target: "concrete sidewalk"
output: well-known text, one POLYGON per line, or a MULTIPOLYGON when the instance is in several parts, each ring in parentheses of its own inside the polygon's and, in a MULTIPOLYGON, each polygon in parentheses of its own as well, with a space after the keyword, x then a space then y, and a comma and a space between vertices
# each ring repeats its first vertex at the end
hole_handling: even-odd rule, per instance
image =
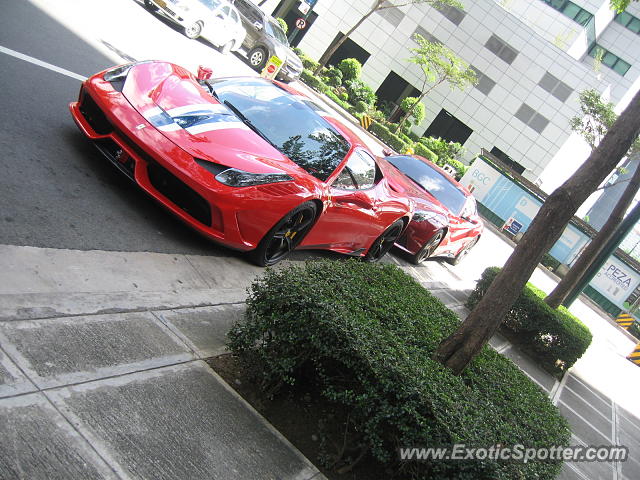
MULTIPOLYGON (((247 286, 262 269, 249 265, 243 258, 161 254, 60 250, 0 245, 0 425, 6 434, 0 437, 0 478, 129 478, 324 479, 317 469, 251 408, 202 361, 224 351, 225 336, 232 322, 243 314, 247 286)), ((496 335, 490 344, 518 364, 555 402, 573 427, 573 443, 583 445, 623 444, 631 448, 631 459, 623 463, 567 463, 560 479, 640 479, 640 423, 634 410, 640 381, 640 369, 624 359, 622 353, 631 342, 585 303, 576 302, 577 314, 594 331, 594 344, 561 383, 496 335)), ((464 304, 472 286, 466 266, 463 278, 459 269, 432 260, 416 268, 392 255, 385 260, 395 262, 463 318, 468 314, 464 304)), ((304 260, 313 254, 295 253, 292 262, 304 260)))

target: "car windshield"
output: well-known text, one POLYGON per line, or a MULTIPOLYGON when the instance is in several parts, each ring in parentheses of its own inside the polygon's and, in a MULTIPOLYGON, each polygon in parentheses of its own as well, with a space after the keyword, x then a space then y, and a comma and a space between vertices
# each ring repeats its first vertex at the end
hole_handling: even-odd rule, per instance
POLYGON ((240 81, 231 81, 209 82, 215 95, 221 102, 227 102, 235 108, 281 152, 310 174, 323 181, 327 180, 344 158, 350 149, 350 143, 323 118, 315 112, 301 99, 288 93, 270 82, 259 79, 247 79, 240 81))
POLYGON ((219 0, 198 0, 201 4, 208 8, 208 9, 213 10, 217 9, 221 4, 222 2, 219 0))
POLYGON ((392 156, 386 158, 390 163, 434 197, 450 211, 456 215, 460 214, 465 204, 466 200, 465 194, 456 187, 447 177, 424 162, 414 157, 408 156, 392 156))
POLYGON ((266 32, 270 36, 275 38, 281 43, 285 45, 289 45, 288 40, 285 34, 279 25, 275 22, 271 20, 268 20, 265 26, 266 32))

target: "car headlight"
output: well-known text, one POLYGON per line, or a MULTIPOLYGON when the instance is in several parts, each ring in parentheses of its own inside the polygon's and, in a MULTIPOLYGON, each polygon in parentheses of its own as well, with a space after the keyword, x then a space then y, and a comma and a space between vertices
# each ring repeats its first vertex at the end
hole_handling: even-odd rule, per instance
POLYGON ((215 176, 216 180, 226 185, 234 187, 244 187, 265 184, 292 181, 292 177, 283 173, 252 173, 233 168, 229 168, 215 176))
POLYGON ((433 224, 439 226, 443 226, 447 224, 447 219, 442 215, 438 213, 431 211, 423 211, 419 210, 414 213, 413 221, 420 222, 424 222, 428 221, 433 224))

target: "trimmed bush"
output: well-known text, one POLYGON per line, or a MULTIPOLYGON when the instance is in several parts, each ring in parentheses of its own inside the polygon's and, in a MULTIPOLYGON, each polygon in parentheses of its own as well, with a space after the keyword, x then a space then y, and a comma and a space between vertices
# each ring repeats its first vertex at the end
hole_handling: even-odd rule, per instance
POLYGON ((412 119, 412 123, 417 126, 424 120, 426 113, 426 108, 422 102, 416 103, 419 99, 416 97, 406 97, 400 102, 400 107, 404 112, 408 112, 412 107, 413 109, 410 119, 412 119))
POLYGON ((426 147, 422 143, 418 142, 414 144, 414 151, 416 155, 421 155, 437 165, 438 160, 438 156, 433 152, 426 147))
POLYGON ((353 105, 359 101, 364 101, 368 105, 372 106, 376 101, 376 96, 374 91, 368 85, 363 82, 359 80, 345 80, 345 86, 349 95, 349 100, 353 105))
POLYGON ((304 68, 313 72, 320 64, 314 60, 306 54, 299 48, 293 48, 294 52, 298 55, 302 62, 304 68))
POLYGON ((301 73, 300 78, 302 81, 310 87, 322 93, 327 93, 331 88, 325 84, 321 79, 317 77, 309 70, 305 68, 301 73))
POLYGON ((446 162, 448 164, 452 166, 456 171, 455 178, 459 181, 463 176, 468 169, 469 167, 465 165, 461 162, 457 160, 449 158, 446 162))
MULTIPOLYGON (((501 330, 507 338, 534 357, 544 369, 559 376, 574 364, 584 353, 591 343, 592 335, 588 328, 565 308, 561 306, 556 310, 549 307, 543 300, 546 294, 528 282, 501 326, 501 330)), ((474 290, 467 301, 467 307, 471 309, 477 304, 501 269, 497 267, 490 267, 484 271, 474 290)))
POLYGON ((438 155, 441 162, 446 163, 450 163, 449 160, 457 160, 458 157, 464 154, 465 150, 461 144, 456 142, 449 142, 440 138, 428 137, 422 137, 419 141, 425 146, 438 155))
POLYGON ((346 110, 348 110, 353 107, 350 104, 339 97, 338 97, 333 91, 329 90, 324 93, 328 97, 341 107, 346 110))
POLYGON ((384 125, 374 120, 370 126, 369 131, 389 146, 396 151, 401 153, 405 152, 408 146, 402 139, 394 134, 384 125))
POLYGON ((356 112, 361 113, 363 113, 367 111, 369 107, 370 106, 366 103, 362 101, 358 101, 355 105, 355 108, 356 112))
POLYGON ((556 259, 548 253, 545 253, 540 263, 551 270, 554 270, 560 266, 561 262, 556 259))
POLYGON ((348 58, 340 61, 337 67, 342 73, 342 75, 345 81, 350 80, 355 80, 359 78, 361 74, 362 66, 358 60, 354 58, 348 58))
POLYGON ((325 83, 333 87, 337 87, 342 85, 343 75, 341 71, 338 68, 332 67, 326 71, 325 78, 326 78, 325 83))
POLYGON ((285 34, 289 33, 288 32, 288 26, 286 22, 283 18, 278 17, 276 20, 285 34))
POLYGON ((459 377, 431 358, 439 343, 457 328, 459 321, 456 315, 412 278, 394 265, 371 264, 357 261, 329 261, 325 260, 270 269, 250 287, 245 320, 235 323, 229 334, 229 347, 247 371, 255 374, 255 382, 269 393, 311 382, 322 397, 338 409, 349 413, 345 448, 369 452, 387 469, 396 473, 387 477, 420 479, 519 480, 525 479, 552 480, 559 472, 561 463, 557 461, 504 462, 489 459, 456 461, 437 460, 398 462, 398 448, 449 446, 461 442, 472 448, 496 445, 538 447, 569 444, 570 432, 567 424, 543 391, 509 360, 486 346, 459 377))

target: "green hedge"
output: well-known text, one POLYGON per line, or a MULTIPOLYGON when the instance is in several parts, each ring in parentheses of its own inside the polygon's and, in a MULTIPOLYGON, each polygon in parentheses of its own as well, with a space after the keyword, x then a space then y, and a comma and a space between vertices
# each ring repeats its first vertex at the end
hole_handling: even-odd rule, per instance
POLYGON ((544 393, 509 360, 486 346, 459 377, 431 358, 438 344, 458 327, 459 321, 456 315, 412 278, 394 265, 371 264, 354 260, 340 261, 323 260, 270 269, 250 287, 245 319, 234 324, 229 334, 229 347, 247 371, 255 375, 255 383, 270 394, 311 382, 320 394, 338 410, 350 413, 346 449, 364 445, 393 478, 494 480, 554 479, 562 464, 558 461, 518 463, 488 460, 398 462, 398 448, 446 446, 462 442, 469 447, 512 446, 517 444, 540 447, 567 444, 570 437, 568 425, 544 393))
POLYGON ((374 120, 370 126, 369 131, 389 146, 398 152, 403 153, 407 150, 408 146, 401 138, 394 134, 384 125, 374 120))
POLYGON ((415 154, 422 156, 434 163, 437 164, 438 160, 438 156, 433 152, 426 147, 422 143, 416 142, 413 147, 415 154))
POLYGON ((300 49, 296 47, 292 50, 298 55, 302 62, 304 68, 309 70, 313 72, 320 64, 314 60, 310 57, 304 52, 300 49))
POLYGON ((551 270, 554 270, 560 266, 561 262, 556 259, 548 253, 545 253, 540 263, 551 270))
MULTIPOLYGON (((588 328, 578 319, 562 306, 556 310, 549 307, 543 300, 546 294, 528 282, 501 326, 502 332, 514 343, 538 360, 540 365, 553 374, 560 375, 573 365, 580 358, 590 345, 592 336, 588 328)), ((484 271, 474 290, 467 301, 467 307, 471 309, 477 304, 501 269, 497 267, 490 267, 484 271)))
POLYGON ((303 82, 313 89, 322 93, 326 93, 326 92, 330 91, 330 87, 325 84, 322 80, 313 74, 313 72, 305 68, 301 73, 300 78, 303 82))

